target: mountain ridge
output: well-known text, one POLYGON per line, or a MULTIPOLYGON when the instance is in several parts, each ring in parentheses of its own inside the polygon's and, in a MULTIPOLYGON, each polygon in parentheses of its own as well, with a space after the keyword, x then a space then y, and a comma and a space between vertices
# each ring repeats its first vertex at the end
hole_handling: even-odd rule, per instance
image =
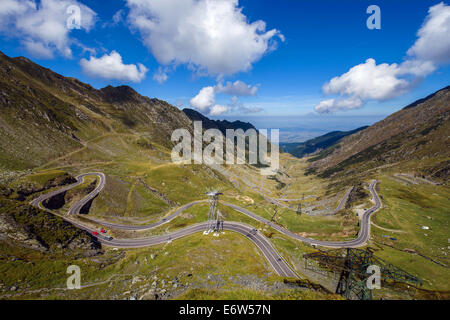
POLYGON ((250 129, 253 129, 258 132, 258 130, 251 123, 239 121, 239 120, 231 122, 227 120, 214 120, 210 119, 199 112, 192 109, 186 108, 182 110, 186 115, 192 122, 197 121, 202 121, 203 127, 205 130, 212 129, 217 129, 221 131, 226 136, 226 129, 231 129, 235 130, 238 129, 242 129, 246 131, 250 129))
MULTIPOLYGON (((352 135, 346 137, 331 149, 325 150, 326 156, 312 159, 309 168, 309 172, 316 172, 322 177, 328 178, 337 175, 348 175, 354 173, 359 173, 379 166, 409 161, 422 161, 422 165, 417 165, 417 170, 427 174, 448 171, 448 164, 450 148, 448 139, 450 131, 450 87, 448 86, 422 99, 418 100, 369 127, 352 135), (425 168, 425 163, 430 167, 425 168)), ((447 174, 443 174, 440 179, 445 178, 447 174)))
POLYGON ((98 90, 74 78, 65 77, 39 65, 26 58, 10 58, 1 52, 0 59, 0 133, 4 138, 0 142, 0 167, 6 170, 21 170, 36 167, 63 154, 83 147, 86 142, 106 134, 142 135, 156 142, 167 146, 171 145, 170 138, 174 129, 181 128, 191 129, 191 121, 182 111, 164 101, 142 96, 129 86, 109 87, 98 90))
POLYGON ((282 143, 280 144, 284 152, 287 152, 291 154, 296 157, 301 158, 307 155, 313 154, 319 152, 324 149, 326 149, 334 145, 340 141, 347 136, 368 128, 368 126, 365 126, 349 131, 333 131, 306 141, 299 143, 282 143))

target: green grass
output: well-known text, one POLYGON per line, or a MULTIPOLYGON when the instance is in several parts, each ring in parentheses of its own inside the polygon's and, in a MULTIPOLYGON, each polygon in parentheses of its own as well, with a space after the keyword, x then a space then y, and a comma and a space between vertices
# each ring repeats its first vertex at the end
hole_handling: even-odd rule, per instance
POLYGON ((191 289, 177 298, 181 300, 340 300, 343 298, 338 295, 320 293, 315 291, 302 289, 287 289, 270 292, 257 290, 246 289, 222 290, 191 289))
POLYGON ((66 269, 69 264, 75 264, 80 266, 82 271, 82 285, 101 282, 114 277, 122 276, 123 281, 117 282, 106 291, 103 285, 72 291, 65 291, 59 290, 35 294, 24 295, 20 297, 46 299, 106 299, 122 297, 125 291, 130 290, 143 295, 153 281, 154 276, 167 281, 177 277, 179 283, 185 285, 190 283, 191 287, 203 289, 216 289, 218 285, 226 290, 237 290, 240 285, 231 286, 225 282, 231 276, 251 274, 270 284, 279 279, 274 273, 258 249, 248 240, 244 237, 230 232, 219 237, 207 236, 196 234, 171 243, 144 249, 114 251, 109 249, 105 255, 91 258, 80 258, 69 261, 60 256, 48 256, 44 259, 44 255, 26 249, 21 253, 15 247, 13 252, 6 246, 2 246, 2 259, 12 255, 21 258, 15 262, 9 261, 0 264, 1 271, 0 282, 7 286, 18 285, 20 294, 22 288, 37 289, 64 287, 67 279, 66 269), (138 285, 133 285, 130 281, 132 277, 141 277, 145 279, 138 285), (209 276, 214 277, 209 281, 204 281, 209 276))
POLYGON ((47 182, 60 176, 62 176, 66 174, 66 172, 62 170, 48 170, 50 171, 46 171, 38 173, 37 173, 27 176, 27 179, 42 186, 46 184, 47 182))
POLYGON ((426 288, 438 290, 450 290, 450 271, 448 267, 450 263, 448 245, 450 230, 448 223, 448 212, 450 212, 450 194, 447 186, 435 186, 427 184, 411 185, 406 186, 392 179, 388 176, 381 176, 378 189, 383 201, 383 207, 373 218, 374 223, 385 228, 402 231, 401 233, 385 231, 372 226, 372 239, 378 243, 383 243, 395 247, 381 246, 383 250, 376 254, 401 268, 413 273, 423 280, 426 288), (405 249, 413 250, 419 254, 406 253, 405 249), (391 240, 382 236, 394 237, 398 240, 391 240), (423 230, 421 226, 428 226, 430 230, 423 230), (442 266, 437 263, 447 265, 447 267, 442 266))

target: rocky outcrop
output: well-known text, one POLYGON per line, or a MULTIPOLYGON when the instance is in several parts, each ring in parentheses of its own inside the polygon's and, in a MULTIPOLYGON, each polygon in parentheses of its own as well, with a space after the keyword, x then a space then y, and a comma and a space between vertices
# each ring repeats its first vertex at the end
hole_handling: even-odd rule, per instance
POLYGON ((51 214, 14 200, 6 199, 0 199, 0 240, 7 241, 14 244, 36 250, 54 252, 61 251, 65 254, 70 254, 76 252, 88 256, 98 254, 101 248, 101 244, 89 234, 77 228, 62 219, 51 214))
POLYGON ((36 250, 43 251, 47 251, 48 247, 44 246, 35 236, 29 234, 22 229, 17 227, 14 222, 7 218, 6 216, 0 215, 0 240, 9 241, 13 241, 25 247, 36 250))
POLYGON ((30 195, 41 192, 56 187, 60 187, 66 185, 75 183, 76 179, 71 175, 66 173, 66 174, 56 177, 48 181, 43 185, 38 185, 31 183, 26 184, 22 184, 17 187, 17 200, 23 201, 27 197, 30 195))

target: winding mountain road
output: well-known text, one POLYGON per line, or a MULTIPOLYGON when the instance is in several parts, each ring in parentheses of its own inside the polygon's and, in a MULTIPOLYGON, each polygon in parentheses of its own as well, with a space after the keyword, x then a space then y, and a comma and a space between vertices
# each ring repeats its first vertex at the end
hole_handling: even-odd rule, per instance
MULTIPOLYGON (((298 277, 296 274, 283 259, 265 236, 250 226, 236 222, 224 222, 223 225, 224 230, 232 231, 243 235, 253 242, 260 250, 276 272, 281 276, 286 277, 298 277)), ((197 224, 166 234, 149 238, 133 239, 115 239, 109 240, 103 237, 100 239, 101 243, 108 246, 124 248, 137 248, 153 246, 165 243, 197 233, 204 232, 209 225, 208 221, 203 223, 197 224)))
POLYGON ((88 176, 95 176, 99 178, 99 182, 96 188, 85 197, 81 200, 75 203, 69 210, 68 214, 79 214, 80 210, 90 201, 96 197, 101 191, 105 187, 106 179, 104 174, 100 172, 94 172, 92 173, 88 173, 82 174, 76 177, 77 182, 74 183, 57 190, 41 195, 37 198, 31 201, 30 204, 41 209, 44 209, 41 204, 45 201, 61 193, 65 192, 78 186, 84 183, 84 178, 88 176))
MULTIPOLYGON (((366 211, 361 219, 361 227, 357 238, 349 241, 322 241, 302 237, 247 210, 238 206, 229 203, 221 202, 225 205, 252 218, 269 226, 283 234, 294 239, 313 245, 335 248, 354 247, 358 247, 364 245, 370 237, 370 216, 381 207, 381 202, 375 190, 377 181, 372 181, 369 188, 374 200, 374 206, 366 211)), ((233 222, 224 222, 223 227, 224 229, 244 235, 258 247, 274 269, 280 276, 287 277, 297 277, 296 273, 292 269, 280 255, 265 236, 252 227, 243 223, 233 222)), ((206 230, 208 222, 197 224, 166 234, 148 238, 132 239, 112 239, 102 235, 98 235, 97 238, 103 245, 121 248, 136 248, 147 247, 165 243, 206 230)), ((85 177, 92 175, 99 177, 99 182, 96 188, 84 198, 73 205, 69 210, 69 216, 79 213, 82 207, 97 196, 105 186, 106 180, 103 173, 95 172, 93 173, 86 173, 76 177, 77 182, 46 194, 42 195, 30 202, 31 205, 44 209, 46 209, 41 206, 42 202, 56 195, 71 189, 83 183, 85 177)), ((182 206, 169 216, 156 223, 143 226, 137 226, 114 224, 96 220, 92 220, 105 226, 125 230, 143 230, 155 228, 169 222, 174 219, 186 209, 206 200, 199 200, 182 206)), ((81 224, 66 216, 61 217, 75 226, 92 234, 95 230, 90 227, 81 224)))
POLYGON ((143 231, 153 229, 170 222, 181 214, 185 210, 197 204, 208 201, 206 200, 199 200, 187 204, 177 209, 173 213, 157 222, 149 224, 143 225, 133 225, 121 224, 111 223, 101 220, 97 219, 89 218, 89 220, 108 228, 117 229, 127 231, 143 231))
POLYGON ((244 214, 251 218, 267 225, 285 235, 291 238, 313 245, 332 248, 346 248, 363 246, 370 238, 370 216, 379 209, 381 208, 381 201, 375 190, 375 188, 377 181, 372 181, 369 187, 375 205, 365 212, 361 220, 361 226, 357 239, 346 241, 323 241, 302 237, 297 234, 290 231, 250 211, 230 203, 223 202, 221 203, 235 210, 244 214))

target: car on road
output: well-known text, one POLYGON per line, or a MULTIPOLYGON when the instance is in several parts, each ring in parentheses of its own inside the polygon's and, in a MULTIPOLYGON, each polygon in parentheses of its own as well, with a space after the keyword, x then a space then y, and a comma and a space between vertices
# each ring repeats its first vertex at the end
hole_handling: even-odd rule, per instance
POLYGON ((107 232, 105 229, 101 229, 100 231, 101 233, 106 234, 107 232))
POLYGON ((105 239, 109 241, 113 240, 113 237, 109 236, 104 237, 107 238, 105 239))
POLYGON ((99 233, 95 231, 91 233, 95 236, 98 236, 99 234, 99 233))

